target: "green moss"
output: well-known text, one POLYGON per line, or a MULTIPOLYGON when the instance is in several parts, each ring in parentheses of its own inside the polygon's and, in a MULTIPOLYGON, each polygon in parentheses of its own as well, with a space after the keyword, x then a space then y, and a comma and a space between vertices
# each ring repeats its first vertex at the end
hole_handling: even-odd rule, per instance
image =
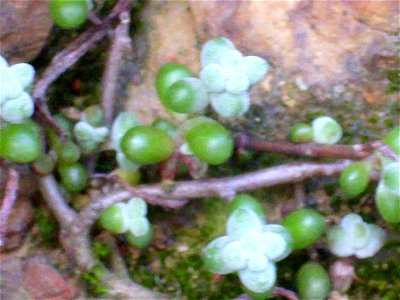
POLYGON ((39 230, 42 239, 44 243, 49 244, 53 244, 55 243, 57 239, 58 229, 59 229, 57 221, 50 215, 47 209, 41 207, 36 209, 35 214, 35 222, 39 230))
MULTIPOLYGON (((237 275, 217 276, 210 273, 204 268, 201 254, 204 247, 214 238, 224 234, 228 206, 227 202, 214 199, 207 199, 200 205, 194 202, 184 208, 187 220, 182 224, 173 226, 170 218, 179 218, 181 213, 169 212, 169 219, 165 220, 169 225, 165 233, 171 241, 170 245, 163 249, 156 249, 152 247, 141 253, 138 259, 131 261, 131 276, 134 281, 164 293, 167 293, 178 299, 220 299, 230 299, 242 293, 237 275)), ((161 220, 165 213, 151 211, 150 220, 161 220)), ((160 228, 161 223, 154 226, 160 228)))
POLYGON ((107 289, 103 283, 102 282, 102 278, 104 274, 104 269, 100 265, 96 265, 89 271, 82 274, 82 278, 86 284, 87 290, 87 292, 91 295, 96 297, 99 296, 103 296, 107 294, 107 289))

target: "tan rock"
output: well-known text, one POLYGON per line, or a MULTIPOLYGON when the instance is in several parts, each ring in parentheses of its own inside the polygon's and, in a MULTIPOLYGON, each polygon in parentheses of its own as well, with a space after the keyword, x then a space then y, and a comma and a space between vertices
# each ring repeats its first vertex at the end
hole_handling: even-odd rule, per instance
POLYGON ((18 0, 0 0, 0 51, 2 55, 6 56, 10 63, 25 62, 29 61, 36 57, 46 42, 52 26, 48 10, 48 1, 40 0, 26 0, 22 1, 18 0))
POLYGON ((148 44, 148 53, 139 80, 130 87, 129 94, 130 99, 127 104, 127 109, 135 112, 140 118, 143 123, 151 123, 157 116, 173 120, 174 116, 167 112, 158 99, 155 87, 155 82, 157 70, 165 63, 173 61, 179 62, 188 65, 193 71, 198 71, 199 67, 199 51, 196 44, 196 38, 195 25, 192 19, 188 4, 178 1, 150 1, 147 8, 146 21, 149 24, 146 32, 146 37, 148 44))

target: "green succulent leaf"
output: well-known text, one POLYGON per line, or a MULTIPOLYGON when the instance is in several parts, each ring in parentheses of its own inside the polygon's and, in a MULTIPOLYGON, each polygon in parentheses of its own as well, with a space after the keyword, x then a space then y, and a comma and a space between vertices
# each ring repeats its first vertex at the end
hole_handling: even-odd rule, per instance
POLYGON ((269 261, 265 268, 259 271, 253 271, 246 269, 239 271, 239 276, 240 280, 245 287, 252 291, 256 293, 263 293, 269 291, 275 285, 276 279, 276 267, 274 263, 269 261))
POLYGON ((201 63, 203 67, 204 67, 211 64, 219 64, 221 59, 225 54, 227 51, 236 49, 234 45, 229 39, 220 37, 220 38, 211 39, 204 44, 202 49, 201 52, 201 63))
POLYGON ((24 92, 16 98, 11 99, 4 103, 0 108, 0 115, 2 119, 8 122, 13 123, 22 123, 27 119, 31 117, 34 111, 34 105, 33 101, 31 97, 28 93, 24 92))
POLYGON ((211 94, 210 99, 211 97, 211 105, 214 110, 220 115, 226 118, 230 118, 237 117, 241 116, 249 110, 250 104, 250 98, 248 93, 234 94, 225 92, 223 93, 215 94, 211 94))
POLYGON ((9 67, 9 69, 14 75, 17 78, 23 89, 25 89, 31 85, 33 81, 35 75, 35 71, 32 65, 25 63, 19 63, 13 65, 9 67))
POLYGON ((224 236, 213 240, 203 249, 203 258, 206 269, 215 274, 227 274, 236 270, 226 265, 222 255, 222 251, 226 245, 233 241, 229 236, 224 236))
POLYGON ((249 234, 249 232, 261 232, 262 226, 265 224, 253 210, 243 208, 239 208, 232 212, 229 217, 227 223, 227 234, 233 238, 240 238, 244 235, 249 234))
POLYGON ((222 67, 218 64, 209 64, 201 70, 200 74, 200 78, 208 91, 214 93, 216 93, 223 92, 225 88, 226 78, 225 73, 222 67))

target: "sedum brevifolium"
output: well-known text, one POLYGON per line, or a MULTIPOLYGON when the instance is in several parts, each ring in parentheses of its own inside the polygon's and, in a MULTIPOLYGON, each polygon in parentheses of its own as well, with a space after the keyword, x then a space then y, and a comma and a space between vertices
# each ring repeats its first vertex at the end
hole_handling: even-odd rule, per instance
POLYGON ((199 79, 195 78, 193 72, 184 65, 174 62, 168 63, 163 65, 158 72, 156 80, 156 87, 159 98, 166 108, 174 112, 187 114, 200 112, 204 110, 210 102, 213 110, 223 117, 229 118, 238 117, 242 115, 248 111, 250 104, 250 98, 248 92, 251 86, 260 81, 268 72, 269 66, 267 61, 257 56, 244 56, 234 45, 231 41, 225 38, 215 38, 205 43, 201 51, 201 62, 202 68, 199 75, 199 79))
POLYGON ((142 248, 148 245, 151 239, 153 232, 151 225, 146 216, 147 214, 147 203, 142 199, 138 197, 134 197, 126 203, 117 203, 110 206, 103 212, 100 218, 100 223, 103 228, 108 231, 117 234, 125 234, 128 242, 132 245, 142 248))
POLYGON ((93 106, 85 109, 86 110, 82 113, 80 121, 75 124, 73 128, 73 133, 76 140, 79 146, 84 154, 90 154, 98 148, 100 144, 106 141, 109 135, 109 130, 104 124, 104 119, 102 110, 97 106, 93 106))
POLYGON ((328 231, 327 235, 329 248, 331 252, 340 257, 346 257, 354 255, 359 258, 365 258, 373 256, 380 250, 383 245, 386 238, 386 234, 384 230, 375 224, 370 224, 363 221, 362 217, 357 214, 351 213, 342 218, 341 222, 328 231))
POLYGON ((375 195, 378 211, 384 220, 390 223, 400 223, 400 162, 396 162, 388 163, 383 168, 380 181, 376 190, 376 195, 375 195))
POLYGON ((205 267, 211 272, 215 274, 225 274, 237 272, 241 282, 245 288, 256 294, 267 294, 274 287, 276 280, 276 267, 275 263, 287 257, 292 249, 292 240, 289 231, 284 227, 280 225, 266 223, 262 207, 255 199, 247 195, 238 195, 234 199, 231 205, 229 215, 226 226, 226 235, 215 239, 208 244, 203 250, 205 267))
POLYGON ((301 300, 322 300, 326 299, 330 291, 331 284, 329 279, 329 275, 323 267, 317 263, 313 262, 310 262, 303 265, 302 266, 297 273, 296 278, 296 283, 301 300))
POLYGON ((4 57, 0 56, 0 123, 22 123, 31 117, 34 111, 34 103, 28 91, 34 79, 35 71, 33 67, 30 64, 22 63, 15 64, 10 66, 4 57))

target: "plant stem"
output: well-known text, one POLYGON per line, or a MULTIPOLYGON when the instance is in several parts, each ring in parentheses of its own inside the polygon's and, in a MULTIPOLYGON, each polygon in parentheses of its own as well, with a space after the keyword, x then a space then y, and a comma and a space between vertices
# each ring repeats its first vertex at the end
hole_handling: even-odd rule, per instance
POLYGON ((2 203, 0 211, 0 246, 4 245, 4 237, 7 231, 8 218, 12 210, 12 208, 16 200, 18 195, 18 191, 19 175, 13 168, 9 167, 4 196, 2 200, 2 203))

